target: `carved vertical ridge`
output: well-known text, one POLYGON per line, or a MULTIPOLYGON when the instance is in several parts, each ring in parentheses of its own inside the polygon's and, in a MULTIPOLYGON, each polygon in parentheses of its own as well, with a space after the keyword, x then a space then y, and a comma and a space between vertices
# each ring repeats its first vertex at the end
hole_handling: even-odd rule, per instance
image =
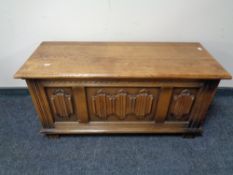
POLYGON ((93 113, 98 117, 102 119, 107 119, 107 117, 111 115, 115 115, 118 119, 122 120, 126 118, 128 114, 134 114, 136 117, 141 118, 146 117, 151 112, 153 103, 153 95, 149 94, 148 93, 147 91, 143 90, 139 91, 139 94, 131 95, 133 94, 129 95, 125 90, 119 90, 117 94, 113 95, 108 94, 104 92, 101 90, 99 90, 96 95, 91 97, 91 104, 93 113))
POLYGON ((130 102, 131 106, 130 104, 131 113, 134 113, 135 111, 135 107, 136 97, 132 96, 130 98, 130 102))
POLYGON ((32 98, 32 100, 39 116, 41 123, 44 128, 54 128, 53 121, 50 109, 47 107, 49 106, 45 95, 45 92, 42 86, 35 80, 26 80, 27 85, 29 89, 30 94, 32 98))
POLYGON ((197 98, 190 116, 189 123, 189 128, 196 128, 200 127, 203 122, 205 118, 205 115, 212 100, 217 89, 218 83, 219 85, 220 80, 210 80, 206 82, 205 82, 204 86, 200 89, 197 95, 197 98))
POLYGON ((72 113, 74 112, 72 107, 72 103, 71 98, 72 97, 68 96, 67 99, 69 111, 72 113))
POLYGON ((52 97, 50 99, 51 101, 51 105, 52 109, 56 114, 57 112, 55 105, 54 98, 52 97))
POLYGON ((140 94, 136 96, 136 103, 135 110, 136 108, 135 114, 140 117, 142 117, 150 113, 152 108, 152 106, 153 96, 148 94, 144 89, 143 91, 142 89, 141 94, 140 94))
POLYGON ((146 109, 146 113, 150 113, 152 109, 153 96, 151 95, 150 95, 146 98, 148 98, 146 102, 147 102, 146 109))
POLYGON ((118 119, 124 119, 126 116, 126 102, 127 98, 126 100, 127 95, 126 92, 122 91, 119 91, 121 92, 117 95, 116 96, 116 112, 115 110, 116 115, 120 118, 118 119))
POLYGON ((94 96, 93 95, 91 101, 92 103, 92 107, 93 113, 97 113, 96 108, 96 101, 94 96))
POLYGON ((107 115, 113 114, 115 110, 114 106, 115 104, 115 98, 107 96, 106 101, 107 102, 106 105, 107 115))
POLYGON ((50 98, 51 106, 54 113, 56 115, 60 117, 67 118, 69 118, 72 113, 73 115, 73 109, 71 99, 71 95, 66 93, 63 89, 56 89, 53 93, 50 98))
POLYGON ((174 94, 173 100, 173 104, 174 104, 171 110, 171 114, 178 120, 186 119, 184 117, 190 113, 195 97, 190 91, 191 90, 186 89, 184 90, 182 90, 179 94, 175 95, 174 94))

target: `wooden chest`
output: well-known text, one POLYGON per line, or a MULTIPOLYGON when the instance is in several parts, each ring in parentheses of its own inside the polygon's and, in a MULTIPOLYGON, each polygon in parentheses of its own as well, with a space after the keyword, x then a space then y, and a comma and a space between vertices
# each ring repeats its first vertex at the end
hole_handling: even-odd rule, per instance
POLYGON ((202 131, 201 127, 205 118, 206 113, 214 95, 220 79, 230 79, 231 75, 198 43, 135 43, 125 42, 126 43, 115 42, 43 42, 20 69, 15 75, 15 78, 21 78, 26 80, 33 102, 37 111, 43 128, 40 131, 46 134, 76 134, 99 133, 199 133, 202 131))

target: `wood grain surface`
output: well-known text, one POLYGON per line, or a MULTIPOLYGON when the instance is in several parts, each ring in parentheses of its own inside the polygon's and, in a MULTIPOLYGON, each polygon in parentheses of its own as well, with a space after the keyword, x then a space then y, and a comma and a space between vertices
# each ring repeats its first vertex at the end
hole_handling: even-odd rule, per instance
POLYGON ((188 134, 200 133, 202 125, 205 119, 208 108, 214 96, 217 87, 221 79, 230 79, 231 75, 198 43, 156 43, 104 42, 43 42, 15 75, 16 78, 26 79, 27 84, 42 125, 42 132, 46 134, 76 134, 111 133, 184 133, 188 134))
POLYGON ((43 42, 20 69, 15 75, 15 78, 20 78, 24 79, 31 78, 109 78, 128 78, 132 79, 137 78, 142 78, 183 79, 230 79, 231 75, 206 51, 200 43, 176 43, 134 42, 67 42, 43 42))

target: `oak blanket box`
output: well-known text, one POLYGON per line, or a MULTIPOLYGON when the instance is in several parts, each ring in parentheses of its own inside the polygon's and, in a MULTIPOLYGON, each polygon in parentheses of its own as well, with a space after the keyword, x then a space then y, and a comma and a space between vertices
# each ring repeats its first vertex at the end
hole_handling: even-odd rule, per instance
POLYGON ((201 44, 197 43, 171 43, 139 42, 42 42, 36 50, 15 75, 15 78, 25 79, 40 120, 42 125, 41 132, 50 135, 68 134, 111 133, 172 133, 197 134, 202 132, 202 125, 204 120, 209 106, 213 98, 217 87, 221 79, 231 79, 231 75, 213 58, 201 44))

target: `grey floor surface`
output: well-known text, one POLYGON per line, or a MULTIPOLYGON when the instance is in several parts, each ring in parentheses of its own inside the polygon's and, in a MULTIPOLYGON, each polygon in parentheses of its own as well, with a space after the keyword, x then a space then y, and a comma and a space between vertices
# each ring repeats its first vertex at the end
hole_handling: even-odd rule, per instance
POLYGON ((192 175, 197 174, 199 175, 210 174, 233 175, 233 90, 219 90, 208 112, 208 118, 204 126, 205 129, 202 137, 197 137, 194 139, 184 139, 180 136, 136 135, 117 135, 113 136, 109 135, 100 136, 74 136, 62 137, 59 139, 49 139, 39 133, 40 125, 38 120, 29 95, 24 93, 20 94, 8 92, 0 94, 0 174, 5 175, 23 174, 34 175, 42 175, 46 174, 50 175, 87 174, 99 175, 112 174, 121 175, 125 174, 130 175, 146 174, 177 175, 187 174, 192 175))

